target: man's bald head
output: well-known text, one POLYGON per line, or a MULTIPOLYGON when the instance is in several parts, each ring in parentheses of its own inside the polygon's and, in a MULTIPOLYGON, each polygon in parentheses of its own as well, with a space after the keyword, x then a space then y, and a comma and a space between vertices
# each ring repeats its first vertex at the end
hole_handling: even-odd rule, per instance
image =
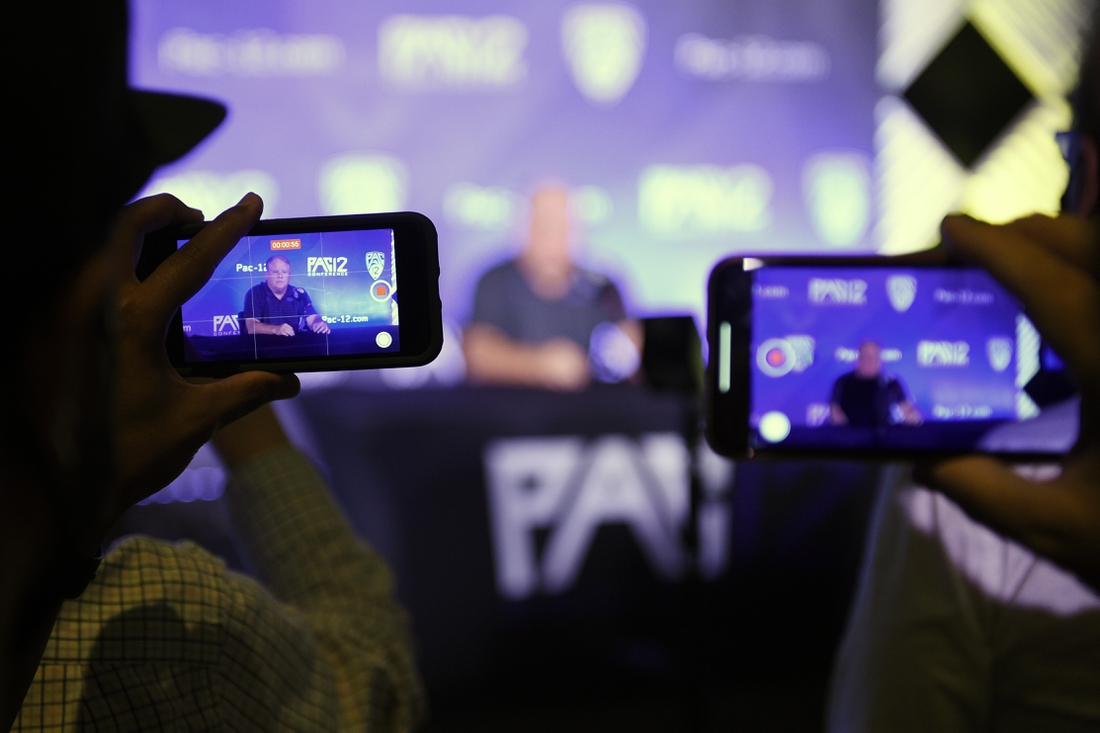
POLYGON ((862 378, 873 378, 878 376, 881 372, 881 346, 876 340, 864 340, 859 347, 856 371, 862 378))
POLYGON ((532 196, 530 206, 530 218, 527 242, 519 257, 519 263, 529 277, 546 285, 548 290, 554 290, 553 284, 565 282, 573 272, 574 266, 570 243, 571 237, 570 198, 569 191, 563 186, 553 185, 540 188, 532 196))

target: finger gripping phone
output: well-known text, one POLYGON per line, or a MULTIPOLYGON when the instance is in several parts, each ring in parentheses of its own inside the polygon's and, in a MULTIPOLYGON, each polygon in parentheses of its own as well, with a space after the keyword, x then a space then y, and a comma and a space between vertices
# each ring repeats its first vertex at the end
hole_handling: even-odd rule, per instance
MULTIPOLYGON (((424 365, 442 350, 442 333, 437 234, 431 221, 418 213, 399 213, 267 220, 259 222, 222 260, 207 283, 181 307, 170 325, 166 343, 170 360, 182 376, 221 376, 247 370, 294 372, 424 365)), ((147 236, 138 267, 138 279, 144 279, 163 261, 199 232, 204 224, 160 231, 147 236)))
POLYGON ((1017 300, 982 269, 929 263, 917 258, 733 258, 721 262, 710 275, 708 299, 707 435, 716 451, 732 457, 766 456, 911 459, 984 452, 1016 460, 1038 460, 1062 456, 1077 439, 1079 408, 1073 396, 1041 408, 1026 391, 1042 367, 1041 339, 1017 300))

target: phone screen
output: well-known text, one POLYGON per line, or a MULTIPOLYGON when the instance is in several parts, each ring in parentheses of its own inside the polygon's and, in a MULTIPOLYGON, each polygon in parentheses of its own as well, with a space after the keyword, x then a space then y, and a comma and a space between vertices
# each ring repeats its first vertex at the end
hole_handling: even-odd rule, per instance
POLYGON ((1017 300, 982 269, 943 267, 832 266, 828 267, 764 266, 741 274, 747 281, 751 314, 739 321, 733 314, 718 325, 718 359, 731 360, 729 344, 738 340, 749 363, 738 372, 747 376, 747 385, 733 385, 730 375, 739 371, 717 367, 716 392, 747 391, 747 440, 752 451, 795 451, 980 452, 1035 455, 1062 454, 1071 448, 1078 434, 1078 407, 1073 397, 1041 409, 1024 389, 1042 367, 1041 339, 1017 300), (731 331, 738 327, 749 330, 735 338, 731 331))
MULTIPOLYGON (((250 235, 243 238, 217 268, 208 283, 182 307, 183 355, 186 364, 400 352, 401 342, 398 297, 398 265, 395 255, 395 230, 378 229, 250 235)), ((188 240, 178 239, 177 248, 188 240)))

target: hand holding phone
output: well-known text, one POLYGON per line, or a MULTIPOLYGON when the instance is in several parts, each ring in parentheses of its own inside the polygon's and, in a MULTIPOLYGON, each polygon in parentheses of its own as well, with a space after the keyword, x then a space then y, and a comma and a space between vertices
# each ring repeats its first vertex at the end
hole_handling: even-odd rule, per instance
POLYGON ((1080 436, 1070 452, 1062 459, 1060 475, 1041 482, 1032 481, 987 456, 970 456, 923 467, 917 473, 922 482, 947 494, 974 518, 1058 563, 1100 593, 1100 242, 1095 222, 1072 216, 1055 217, 1033 216, 1002 226, 993 226, 964 217, 949 217, 943 224, 944 243, 959 257, 986 268, 1021 300, 1030 318, 1067 363, 1080 385, 1080 436))
POLYGON ((997 227, 964 217, 948 217, 943 226, 945 248, 907 258, 727 260, 713 270, 709 289, 708 439, 718 452, 739 457, 758 455, 919 460, 918 480, 947 494, 974 518, 1060 564, 1100 592, 1100 249, 1095 222, 1079 218, 1035 216, 997 227), (1041 411, 1027 401, 1024 384, 1042 359, 1040 338, 1045 339, 1075 378, 1080 394, 1041 411), (1048 467, 1032 480, 1004 460, 1046 462, 1048 467), (920 425, 905 417, 904 402, 923 417, 920 425), (845 404, 863 424, 852 426, 845 404))
MULTIPOLYGON (((214 268, 208 281, 182 304, 168 331, 167 348, 172 365, 184 376, 220 376, 248 370, 291 372, 423 365, 434 359, 442 347, 442 323, 438 284, 438 247, 434 225, 420 214, 400 213, 258 221, 214 268)), ((164 229, 147 236, 138 275, 153 271, 156 265, 201 236, 204 224, 164 229)))
POLYGON ((184 469, 198 448, 207 441, 218 425, 227 423, 269 401, 294 396, 299 389, 296 377, 258 372, 237 375, 213 383, 197 385, 183 381, 165 357, 164 331, 181 304, 201 288, 222 258, 258 220, 262 211, 262 201, 252 194, 216 218, 183 250, 167 258, 141 282, 134 275, 134 261, 147 233, 167 227, 178 227, 201 219, 201 214, 166 194, 136 201, 123 210, 111 235, 110 257, 121 278, 113 323, 113 371, 114 375, 112 457, 118 487, 104 533, 122 511, 170 482, 184 469))
POLYGON ((1023 389, 1040 368, 1041 338, 1018 301, 984 269, 946 263, 946 257, 926 254, 914 257, 730 259, 715 268, 710 285, 710 389, 708 433, 716 449, 729 455, 809 456, 889 459, 953 455, 981 451, 1023 459, 1064 454, 1073 444, 1078 430, 1074 419, 1056 421, 1054 412, 1044 415, 1023 389))

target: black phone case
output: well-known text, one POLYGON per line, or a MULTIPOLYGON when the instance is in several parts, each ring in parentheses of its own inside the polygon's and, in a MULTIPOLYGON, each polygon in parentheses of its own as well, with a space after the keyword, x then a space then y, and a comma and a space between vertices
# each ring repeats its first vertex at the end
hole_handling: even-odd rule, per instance
MULTIPOLYGON (((793 458, 892 461, 930 461, 973 453, 975 449, 945 446, 918 449, 836 446, 818 448, 782 444, 754 445, 749 421, 753 373, 751 368, 752 320, 752 273, 745 270, 745 256, 722 261, 712 270, 708 283, 708 310, 707 333, 709 352, 705 383, 706 437, 716 452, 735 459, 754 458, 788 459, 793 458), (719 382, 724 370, 729 375, 727 385, 719 382), (724 337, 722 323, 729 324, 729 334, 724 337)), ((757 257, 760 266, 776 265, 805 267, 898 267, 907 268, 969 266, 953 259, 941 248, 902 257, 757 257)), ((990 451, 985 453, 1015 462, 1056 461, 1063 454, 1043 452, 1008 452, 990 451)))
MULTIPOLYGON (((188 349, 181 313, 178 309, 167 332, 166 345, 170 361, 182 376, 223 376, 244 371, 260 370, 280 373, 419 366, 429 363, 441 352, 443 335, 439 287, 438 240, 434 225, 426 216, 412 212, 278 219, 260 221, 246 236, 380 229, 394 229, 396 258, 399 263, 400 321, 400 351, 396 353, 379 353, 247 359, 232 361, 197 361, 188 349)), ((136 269, 138 280, 145 280, 160 263, 177 251, 177 242, 195 236, 205 224, 163 230, 147 235, 136 269)))

